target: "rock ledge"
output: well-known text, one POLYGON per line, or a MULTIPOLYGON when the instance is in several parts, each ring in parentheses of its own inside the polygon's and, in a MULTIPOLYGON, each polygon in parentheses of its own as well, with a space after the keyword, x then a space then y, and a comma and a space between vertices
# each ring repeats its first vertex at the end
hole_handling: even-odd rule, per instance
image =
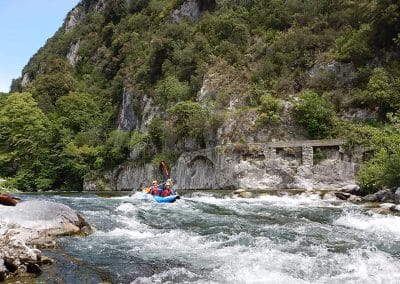
POLYGON ((13 276, 29 273, 40 274, 44 258, 42 256, 39 248, 55 246, 55 237, 62 235, 75 235, 77 234, 86 235, 90 233, 91 229, 87 222, 78 214, 68 206, 54 202, 44 201, 26 201, 17 204, 15 207, 0 206, 0 282, 13 276))

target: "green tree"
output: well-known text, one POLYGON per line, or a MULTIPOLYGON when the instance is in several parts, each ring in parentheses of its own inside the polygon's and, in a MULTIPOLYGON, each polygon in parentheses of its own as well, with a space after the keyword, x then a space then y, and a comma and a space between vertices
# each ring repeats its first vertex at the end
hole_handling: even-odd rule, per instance
POLYGON ((165 140, 165 121, 159 118, 155 117, 151 121, 148 127, 148 132, 151 140, 158 150, 161 150, 164 144, 165 140))
POLYGON ((337 49, 336 56, 338 60, 349 62, 353 62, 360 65, 373 57, 373 53, 369 43, 371 35, 371 28, 369 24, 364 24, 357 30, 348 30, 345 34, 336 39, 337 49))
POLYGON ((46 117, 38 107, 31 94, 27 93, 13 93, 0 102, 0 168, 6 176, 14 177, 13 184, 21 189, 30 189, 35 188, 36 173, 40 170, 39 161, 45 159, 43 153, 48 141, 48 127, 49 123, 46 117))
POLYGON ((364 97, 366 103, 370 108, 374 108, 379 107, 379 110, 382 117, 385 117, 387 112, 397 110, 400 105, 400 80, 396 80, 392 78, 387 71, 383 68, 378 67, 374 69, 372 74, 368 82, 366 90, 362 93, 364 97))
POLYGON ((174 76, 167 76, 165 79, 161 80, 157 83, 155 91, 156 91, 156 96, 155 101, 164 106, 170 105, 179 101, 186 100, 190 98, 191 90, 186 82, 181 82, 174 76))
POLYGON ((396 188, 400 186, 400 125, 398 117, 397 122, 386 126, 385 128, 375 132, 371 140, 371 144, 374 149, 374 155, 369 161, 363 164, 358 175, 357 180, 364 193, 369 193, 374 192, 384 187, 396 188))
POLYGON ((106 23, 112 22, 114 23, 118 23, 127 13, 127 1, 123 0, 108 0, 106 6, 104 10, 105 12, 105 19, 106 23))
POLYGON ((34 83, 35 92, 35 96, 38 100, 41 108, 46 110, 50 108, 55 104, 59 97, 66 95, 75 89, 76 83, 75 79, 69 74, 61 73, 52 73, 54 74, 42 75, 37 78, 34 83))
POLYGON ((106 113, 102 110, 100 106, 100 102, 93 96, 89 94, 85 93, 71 93, 67 96, 64 96, 59 99, 56 104, 56 113, 64 127, 70 128, 72 130, 76 133, 83 131, 87 131, 93 128, 100 128, 107 124, 106 123, 108 118, 106 113))
POLYGON ((301 95, 299 101, 295 107, 295 113, 299 124, 306 128, 310 137, 314 139, 331 138, 336 135, 337 129, 337 119, 336 114, 328 102, 322 98, 316 93, 312 92, 306 92, 301 95))
POLYGON ((178 137, 190 137, 195 139, 199 142, 203 142, 204 138, 204 134, 207 128, 207 117, 205 112, 202 108, 200 104, 195 102, 189 101, 184 101, 176 104, 172 107, 167 110, 167 112, 173 124, 178 137))
POLYGON ((13 93, 1 101, 0 110, 0 146, 3 153, 2 157, 9 157, 5 160, 12 160, 16 159, 22 163, 29 161, 33 155, 35 155, 45 141, 48 121, 46 117, 37 105, 31 94, 27 93, 13 93))

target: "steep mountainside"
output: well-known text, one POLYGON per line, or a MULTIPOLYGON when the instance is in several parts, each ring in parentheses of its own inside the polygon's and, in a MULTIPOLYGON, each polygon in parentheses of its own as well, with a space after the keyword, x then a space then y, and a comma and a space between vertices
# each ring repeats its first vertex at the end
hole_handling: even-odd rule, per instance
POLYGON ((22 72, 22 77, 13 81, 11 95, 1 96, 0 141, 1 147, 0 168, 15 186, 27 190, 82 187, 84 177, 93 178, 126 162, 137 165, 166 160, 174 163, 181 153, 229 143, 241 143, 333 138, 345 138, 350 148, 356 144, 375 148, 375 156, 362 168, 359 180, 364 189, 370 190, 385 186, 399 185, 400 149, 397 112, 400 106, 400 6, 397 1, 257 0, 82 0, 67 16, 63 25, 30 60, 22 72), (16 112, 21 114, 18 118, 8 115, 16 112), (393 174, 386 173, 393 168, 393 174))

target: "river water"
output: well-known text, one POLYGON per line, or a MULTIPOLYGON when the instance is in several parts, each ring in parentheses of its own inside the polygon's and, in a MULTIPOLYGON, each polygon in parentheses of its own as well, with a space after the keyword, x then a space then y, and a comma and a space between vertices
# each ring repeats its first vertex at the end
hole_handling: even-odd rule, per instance
POLYGON ((322 200, 319 194, 313 193, 267 195, 254 198, 234 198, 227 195, 203 192, 186 193, 181 200, 171 204, 161 204, 141 200, 136 195, 105 198, 94 195, 56 196, 31 196, 27 198, 44 199, 64 203, 79 211, 94 228, 94 233, 87 237, 67 237, 59 239, 60 249, 47 252, 59 263, 52 266, 38 280, 47 282, 56 274, 60 283, 98 283, 102 280, 115 283, 400 283, 400 216, 374 214, 366 207, 333 200, 322 200))

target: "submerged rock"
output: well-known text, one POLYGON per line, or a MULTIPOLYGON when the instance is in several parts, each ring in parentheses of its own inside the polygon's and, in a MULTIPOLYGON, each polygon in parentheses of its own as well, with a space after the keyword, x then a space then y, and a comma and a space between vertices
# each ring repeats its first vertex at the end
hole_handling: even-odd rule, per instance
POLYGON ((0 207, 0 280, 5 279, 11 276, 24 273, 34 273, 36 274, 41 272, 42 259, 41 252, 35 247, 51 247, 55 245, 55 236, 63 235, 82 234, 87 234, 91 231, 90 227, 82 217, 69 207, 65 205, 47 201, 26 201, 17 204, 15 207, 0 207))
POLYGON ((390 202, 394 201, 394 195, 390 190, 384 189, 372 194, 369 194, 363 197, 363 201, 372 202, 390 202))

